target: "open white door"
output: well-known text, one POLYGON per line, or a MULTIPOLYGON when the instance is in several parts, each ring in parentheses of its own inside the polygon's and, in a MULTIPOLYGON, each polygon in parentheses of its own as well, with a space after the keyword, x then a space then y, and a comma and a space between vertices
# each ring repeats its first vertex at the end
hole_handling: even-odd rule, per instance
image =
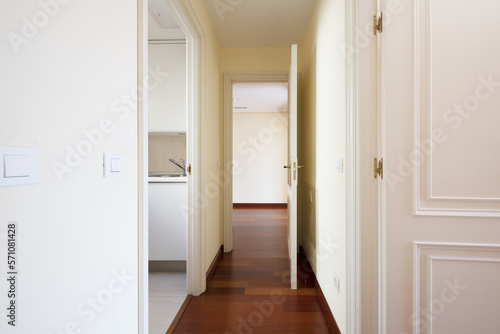
POLYGON ((287 197, 288 211, 288 246, 290 262, 291 289, 297 289, 297 180, 298 176, 297 141, 297 104, 298 88, 297 53, 297 45, 292 45, 291 52, 291 64, 289 74, 289 97, 288 148, 288 165, 284 167, 288 169, 288 193, 287 197))

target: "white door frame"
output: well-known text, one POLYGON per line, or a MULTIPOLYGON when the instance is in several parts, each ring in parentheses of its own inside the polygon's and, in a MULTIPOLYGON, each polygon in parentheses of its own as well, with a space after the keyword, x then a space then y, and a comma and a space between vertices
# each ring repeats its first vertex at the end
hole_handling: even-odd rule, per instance
MULTIPOLYGON (((387 178, 376 181, 379 183, 378 188, 378 208, 379 212, 378 227, 379 234, 377 240, 379 250, 378 265, 378 272, 379 279, 378 290, 378 306, 379 334, 387 333, 387 237, 387 218, 386 214, 387 178)), ((385 61, 384 57, 385 41, 384 34, 377 34, 377 41, 378 45, 377 50, 377 93, 378 103, 377 107, 378 113, 378 132, 377 134, 379 142, 379 158, 385 158, 386 162, 388 161, 386 153, 386 145, 387 137, 386 130, 385 81, 385 61)), ((377 12, 379 13, 386 10, 386 0, 377 0, 377 12)))
POLYGON ((224 144, 224 171, 231 171, 231 176, 225 185, 223 190, 224 194, 223 204, 224 224, 224 252, 231 252, 233 248, 233 226, 232 222, 233 206, 233 177, 232 173, 233 155, 233 98, 232 91, 233 83, 240 82, 288 82, 288 72, 271 72, 261 73, 257 72, 253 73, 237 72, 224 74, 224 136, 223 140, 224 144))
MULTIPOLYGON (((188 176, 187 241, 187 293, 197 296, 206 291, 205 251, 205 213, 203 209, 198 207, 196 199, 198 194, 202 193, 204 182, 204 145, 202 140, 204 131, 203 106, 204 82, 204 47, 205 39, 203 31, 194 11, 188 0, 165 0, 172 14, 186 36, 187 56, 187 130, 188 163, 192 165, 192 174, 188 176)), ((149 329, 148 316, 149 309, 148 288, 148 112, 148 99, 147 95, 148 81, 148 0, 138 0, 138 86, 144 97, 138 104, 138 230, 139 237, 138 244, 138 315, 139 333, 147 334, 149 329)))
MULTIPOLYGON (((355 51, 347 60, 347 78, 346 82, 347 88, 347 118, 346 176, 346 200, 347 254, 347 333, 361 334, 361 317, 360 313, 361 307, 361 247, 360 243, 361 237, 361 205, 359 196, 362 192, 361 185, 361 159, 360 154, 361 150, 359 136, 360 121, 359 117, 358 70, 358 59, 355 51)), ((346 44, 357 50, 358 44, 358 0, 346 1, 346 44)))

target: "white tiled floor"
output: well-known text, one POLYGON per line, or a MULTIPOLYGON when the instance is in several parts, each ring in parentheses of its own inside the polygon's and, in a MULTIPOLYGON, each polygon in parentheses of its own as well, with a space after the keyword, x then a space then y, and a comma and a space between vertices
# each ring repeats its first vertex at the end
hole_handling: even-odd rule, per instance
POLYGON ((149 334, 165 334, 183 303, 187 295, 186 280, 186 273, 165 273, 149 272, 149 334))

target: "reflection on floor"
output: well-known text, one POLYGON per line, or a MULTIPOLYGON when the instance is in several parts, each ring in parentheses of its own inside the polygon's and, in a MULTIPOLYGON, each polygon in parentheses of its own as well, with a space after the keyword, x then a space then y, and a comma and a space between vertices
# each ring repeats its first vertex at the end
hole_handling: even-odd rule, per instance
POLYGON ((149 272, 149 334, 165 334, 187 296, 186 279, 186 273, 149 272))

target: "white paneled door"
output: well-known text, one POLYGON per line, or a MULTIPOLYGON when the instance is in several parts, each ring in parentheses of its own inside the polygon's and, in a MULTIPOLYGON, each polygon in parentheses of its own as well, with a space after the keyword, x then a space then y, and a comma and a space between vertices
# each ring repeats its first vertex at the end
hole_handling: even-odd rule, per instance
POLYGON ((500 198, 500 19, 500 2, 488 0, 418 0, 397 2, 382 0, 388 14, 382 33, 382 149, 385 167, 383 185, 383 216, 380 241, 383 246, 381 299, 382 319, 382 333, 400 334, 411 333, 439 334, 500 333, 500 198))
POLYGON ((289 111, 288 134, 289 138, 288 145, 288 165, 284 167, 288 169, 288 193, 287 197, 288 217, 288 248, 290 261, 291 289, 297 289, 297 183, 298 174, 297 141, 297 110, 298 90, 297 45, 292 45, 291 50, 291 64, 289 74, 289 111))

